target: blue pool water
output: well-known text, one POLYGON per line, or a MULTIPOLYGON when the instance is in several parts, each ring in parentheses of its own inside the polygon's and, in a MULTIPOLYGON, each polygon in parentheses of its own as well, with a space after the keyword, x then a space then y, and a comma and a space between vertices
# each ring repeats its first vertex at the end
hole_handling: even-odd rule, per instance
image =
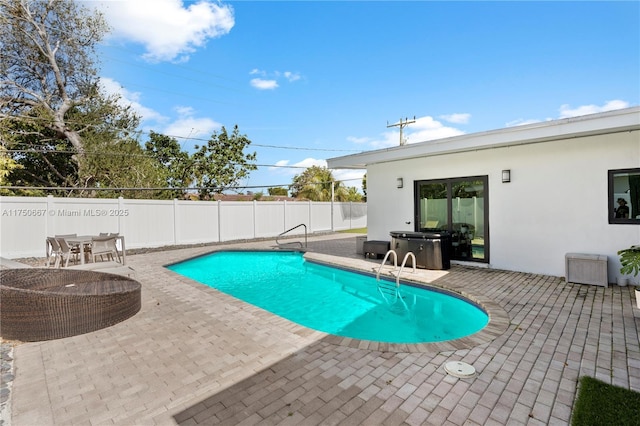
POLYGON ((399 291, 400 297, 383 296, 378 289, 378 282, 375 277, 306 261, 300 252, 234 251, 220 251, 168 266, 170 270, 309 328, 339 336, 390 343, 420 343, 445 341, 463 337, 481 330, 488 322, 488 315, 476 306, 460 298, 437 291, 401 284, 399 291))

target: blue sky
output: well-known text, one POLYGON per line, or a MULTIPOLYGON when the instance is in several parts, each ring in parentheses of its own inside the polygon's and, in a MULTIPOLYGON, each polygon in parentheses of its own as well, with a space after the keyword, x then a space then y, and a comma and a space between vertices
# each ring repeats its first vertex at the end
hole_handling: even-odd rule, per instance
MULTIPOLYGON (((399 145, 398 127, 386 127, 408 117, 417 121, 403 129, 408 143, 640 105, 640 1, 560 2, 313 1, 239 1, 119 0, 98 2, 113 30, 100 48, 101 76, 106 92, 118 92, 143 117, 143 128, 176 137, 186 151, 204 142, 223 125, 230 131, 235 124, 251 140, 260 166, 243 184, 252 192, 267 191, 262 185, 289 185, 294 175, 313 165, 326 165, 326 158, 399 145)), ((349 186, 360 187, 361 172, 336 170, 333 175, 349 186)))

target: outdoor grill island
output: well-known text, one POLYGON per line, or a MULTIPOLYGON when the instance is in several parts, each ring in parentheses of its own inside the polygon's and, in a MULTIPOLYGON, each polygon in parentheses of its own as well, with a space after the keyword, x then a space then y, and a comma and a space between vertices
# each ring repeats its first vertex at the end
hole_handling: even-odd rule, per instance
MULTIPOLYGON (((415 255, 416 263, 416 267, 425 269, 440 270, 445 270, 450 269, 451 245, 451 235, 448 231, 430 232, 420 232, 390 231, 391 241, 390 249, 395 250, 398 257, 398 262, 402 262, 407 253, 411 252, 415 255)), ((407 260, 407 266, 413 266, 413 261, 409 257, 407 260)))

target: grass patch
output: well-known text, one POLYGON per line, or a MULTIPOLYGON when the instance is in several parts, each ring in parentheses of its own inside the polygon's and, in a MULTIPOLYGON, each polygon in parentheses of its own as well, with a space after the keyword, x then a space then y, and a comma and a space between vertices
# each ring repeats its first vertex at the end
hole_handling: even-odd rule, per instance
POLYGON ((365 234, 367 233, 367 229, 366 227, 364 228, 358 228, 345 230, 339 231, 337 232, 344 233, 358 233, 365 234))
POLYGON ((621 426, 628 425, 640 425, 640 393, 624 388, 611 385, 591 377, 584 376, 580 379, 577 399, 573 411, 571 425, 576 426, 617 425, 621 426))

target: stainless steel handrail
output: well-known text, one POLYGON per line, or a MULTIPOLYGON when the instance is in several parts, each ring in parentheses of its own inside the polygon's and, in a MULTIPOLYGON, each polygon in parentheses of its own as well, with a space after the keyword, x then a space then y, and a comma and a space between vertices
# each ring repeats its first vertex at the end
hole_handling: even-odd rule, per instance
POLYGON ((414 253, 410 252, 407 252, 403 260, 401 267, 398 270, 397 261, 397 253, 391 248, 386 254, 381 265, 380 266, 376 275, 376 278, 378 282, 378 291, 385 302, 390 305, 394 305, 399 300, 407 312, 409 312, 409 308, 400 292, 400 277, 406 265, 407 259, 411 258, 413 262, 413 271, 415 274, 416 264, 416 259, 414 253), (389 255, 393 255, 394 265, 394 269, 388 273, 396 278, 395 285, 385 280, 380 280, 380 274, 383 266, 385 265, 389 255), (388 296, 392 296, 392 300, 389 300, 388 296))
POLYGON ((389 256, 391 254, 393 255, 394 269, 395 270, 398 268, 397 261, 398 260, 396 251, 392 249, 388 251, 387 252, 378 270, 376 276, 376 278, 379 282, 380 278, 380 274, 383 267, 386 263, 389 256))
POLYGON ((306 224, 300 224, 287 230, 279 234, 276 238, 276 244, 279 246, 283 245, 277 240, 283 235, 300 227, 304 227, 304 246, 301 241, 297 241, 289 243, 284 243, 287 244, 300 244, 301 248, 307 248, 307 228, 306 224))
POLYGON ((396 284, 399 289, 400 284, 399 279, 400 281, 400 276, 406 264, 406 262, 409 257, 412 258, 413 268, 413 273, 415 273, 416 269, 416 258, 413 252, 407 252, 404 258, 401 266, 396 277, 396 284))

